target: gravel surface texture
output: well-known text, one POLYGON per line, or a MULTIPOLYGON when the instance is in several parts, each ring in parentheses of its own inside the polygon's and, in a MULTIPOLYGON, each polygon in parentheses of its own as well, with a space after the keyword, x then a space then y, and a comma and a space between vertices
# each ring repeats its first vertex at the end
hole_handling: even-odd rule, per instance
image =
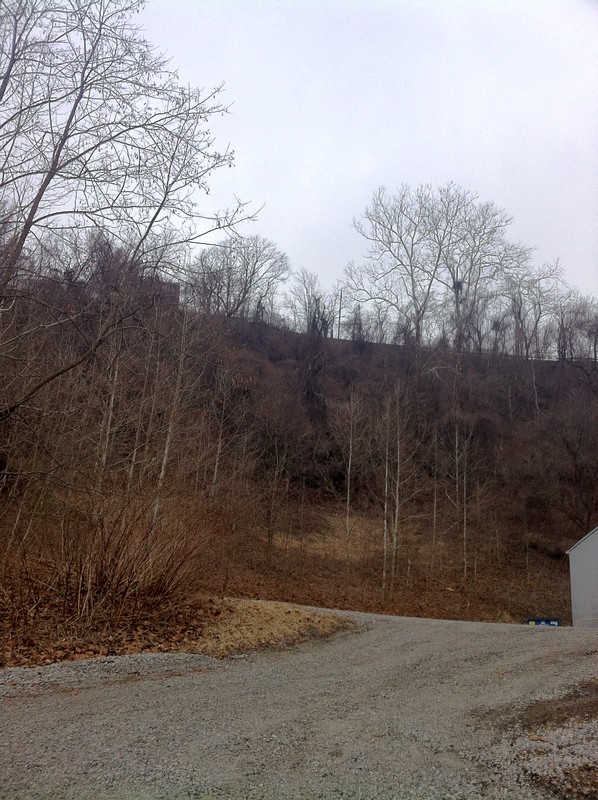
POLYGON ((433 800, 526 800, 554 797, 530 781, 539 770, 562 770, 563 758, 575 765, 598 762, 598 734, 595 721, 563 725, 541 739, 512 725, 505 727, 504 720, 535 701, 562 697, 580 682, 598 678, 598 631, 557 629, 354 614, 359 630, 285 651, 261 653, 219 661, 198 655, 140 655, 0 671, 0 799, 146 800, 196 798, 287 800, 318 798, 433 800))

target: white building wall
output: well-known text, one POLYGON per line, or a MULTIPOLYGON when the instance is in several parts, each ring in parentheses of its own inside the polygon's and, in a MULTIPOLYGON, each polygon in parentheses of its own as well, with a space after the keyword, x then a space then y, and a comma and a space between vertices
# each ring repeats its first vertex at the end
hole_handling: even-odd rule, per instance
POLYGON ((570 569, 573 623, 574 627, 594 628, 598 629, 598 528, 596 528, 568 551, 570 569))

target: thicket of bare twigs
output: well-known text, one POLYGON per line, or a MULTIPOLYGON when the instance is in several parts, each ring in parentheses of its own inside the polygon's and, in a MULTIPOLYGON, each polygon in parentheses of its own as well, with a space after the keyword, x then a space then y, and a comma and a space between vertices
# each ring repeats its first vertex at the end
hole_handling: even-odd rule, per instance
MULTIPOLYGON (((138 302, 133 325, 123 324, 81 369, 65 372, 4 422, 1 518, 2 611, 9 630, 26 635, 52 613, 66 625, 125 627, 164 604, 189 599, 196 591, 243 594, 321 604, 484 619, 520 619, 527 612, 568 616, 566 548, 588 528, 597 511, 598 373, 585 363, 529 362, 511 357, 459 355, 443 348, 416 353, 399 346, 367 345, 296 334, 259 323, 220 319, 161 301, 159 284, 147 308, 138 302)), ((38 350, 57 358, 74 346, 67 323, 46 327, 36 334, 38 350)), ((3 389, 7 392, 36 369, 35 358, 22 357, 19 371, 3 389)), ((12 330, 17 329, 19 311, 41 293, 37 290, 10 308, 12 330)), ((97 325, 102 307, 85 298, 86 324, 97 325)))

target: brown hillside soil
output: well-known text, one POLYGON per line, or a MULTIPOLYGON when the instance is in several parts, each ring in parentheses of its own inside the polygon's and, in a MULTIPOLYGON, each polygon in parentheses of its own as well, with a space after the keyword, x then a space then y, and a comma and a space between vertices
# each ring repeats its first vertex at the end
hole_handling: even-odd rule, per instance
POLYGON ((475 621, 524 623, 530 617, 558 618, 564 624, 571 624, 568 560, 534 549, 527 552, 505 535, 501 540, 479 536, 468 543, 468 569, 465 577, 460 541, 446 537, 438 540, 433 548, 427 534, 414 528, 405 532, 399 548, 397 570, 393 591, 389 591, 389 567, 387 573, 386 593, 382 591, 382 554, 380 524, 367 513, 354 513, 348 557, 341 510, 322 510, 322 532, 311 531, 301 536, 279 536, 269 555, 265 538, 249 550, 238 547, 212 573, 203 588, 213 593, 224 592, 232 595, 290 602, 305 605, 399 615, 475 621))

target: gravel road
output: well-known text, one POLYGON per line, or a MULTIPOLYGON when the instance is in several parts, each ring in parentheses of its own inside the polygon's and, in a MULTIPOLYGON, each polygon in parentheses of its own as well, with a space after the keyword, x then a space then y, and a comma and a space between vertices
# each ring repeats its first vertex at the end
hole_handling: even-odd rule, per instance
MULTIPOLYGON (((524 800, 547 797, 522 779, 526 761, 522 732, 504 726, 516 710, 538 700, 563 696, 581 681, 598 678, 598 632, 570 629, 539 629, 511 625, 455 622, 355 614, 361 630, 285 651, 262 653, 220 661, 197 655, 148 655, 109 658, 30 669, 15 668, 0 670, 0 799, 29 800, 33 798, 147 800, 162 798, 212 798, 280 800, 308 798, 464 800, 504 798, 524 800)), ((555 733, 555 748, 543 747, 546 769, 559 769, 559 762, 571 757, 565 737, 580 738, 569 729, 555 733)), ((585 757, 598 761, 598 730, 585 737, 585 757)))

